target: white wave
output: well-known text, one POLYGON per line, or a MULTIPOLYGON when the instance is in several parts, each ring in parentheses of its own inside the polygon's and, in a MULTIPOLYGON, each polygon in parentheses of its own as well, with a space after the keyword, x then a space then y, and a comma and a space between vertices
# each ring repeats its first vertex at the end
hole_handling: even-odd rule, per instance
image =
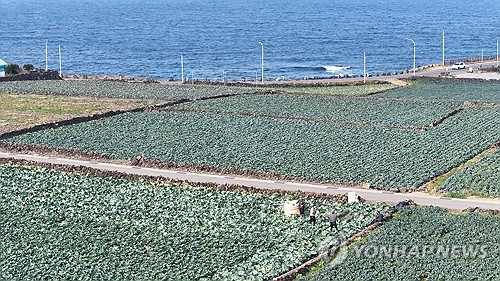
POLYGON ((348 66, 321 66, 328 72, 340 72, 344 70, 350 69, 352 67, 348 66))

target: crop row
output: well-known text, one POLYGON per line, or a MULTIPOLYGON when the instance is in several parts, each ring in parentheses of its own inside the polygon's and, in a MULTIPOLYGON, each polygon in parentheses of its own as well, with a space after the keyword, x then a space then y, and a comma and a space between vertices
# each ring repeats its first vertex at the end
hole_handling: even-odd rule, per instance
POLYGON ((407 102, 387 100, 355 99, 348 99, 324 96, 299 95, 281 94, 279 95, 253 95, 237 96, 214 100, 199 101, 167 108, 167 109, 198 110, 204 110, 221 112, 246 113, 261 115, 269 115, 289 117, 303 117, 344 122, 349 122, 376 125, 395 126, 423 126, 428 125, 458 107, 457 105, 449 102, 435 102, 423 101, 407 102))
POLYGON ((351 96, 362 96, 385 91, 399 87, 398 85, 392 84, 386 83, 388 84, 372 84, 348 85, 321 86, 294 87, 290 87, 274 88, 277 90, 290 93, 304 93, 309 94, 328 95, 351 96))
POLYGON ((394 218, 370 234, 362 241, 350 247, 336 259, 298 280, 400 280, 404 281, 433 280, 500 280, 500 264, 498 260, 500 253, 500 232, 493 230, 500 229, 500 217, 475 214, 459 215, 447 213, 445 210, 434 207, 425 207, 421 208, 405 208, 394 218))
POLYGON ((488 81, 470 81, 450 79, 451 80, 419 80, 413 85, 390 90, 376 96, 383 98, 409 99, 424 100, 453 101, 457 102, 474 101, 480 101, 486 103, 500 103, 500 82, 488 81))
POLYGON ((193 99, 205 97, 260 92, 254 88, 231 87, 200 85, 174 85, 143 83, 133 83, 93 80, 75 80, 59 81, 52 80, 48 81, 28 81, 4 82, 0 83, 0 92, 8 93, 31 94, 48 94, 70 96, 85 96, 115 98, 132 98, 151 99, 166 100, 193 99))
POLYGON ((490 197, 500 197, 500 150, 498 149, 484 157, 477 162, 469 166, 465 166, 462 170, 454 174, 443 183, 439 188, 441 190, 456 193, 471 193, 475 195, 490 197))
POLYGON ((352 204, 336 201, 305 201, 310 205, 314 203, 319 207, 318 222, 315 226, 308 224, 307 219, 284 217, 282 210, 286 198, 276 195, 271 196, 241 192, 227 192, 181 185, 167 185, 142 181, 120 180, 81 174, 69 174, 33 167, 0 165, 0 244, 3 248, 0 252, 0 280, 64 280, 76 278, 106 280, 148 280, 152 279, 203 280, 260 280, 269 279, 298 265, 317 253, 324 243, 334 237, 327 229, 327 216, 333 209, 344 218, 339 224, 339 231, 334 233, 337 239, 345 239, 371 223, 376 210, 385 212, 392 208, 384 204, 367 205, 360 203, 352 204))
POLYGON ((7 140, 14 143, 39 144, 54 147, 76 148, 81 150, 98 152, 115 159, 128 159, 141 154, 144 158, 183 165, 208 166, 222 169, 232 168, 284 175, 301 179, 360 184, 367 183, 387 189, 416 188, 429 180, 450 170, 486 149, 499 139, 498 130, 500 126, 500 109, 471 107, 447 119, 439 126, 425 132, 406 130, 391 130, 374 127, 343 125, 308 121, 190 112, 153 112, 131 113, 69 126, 21 135, 7 140))

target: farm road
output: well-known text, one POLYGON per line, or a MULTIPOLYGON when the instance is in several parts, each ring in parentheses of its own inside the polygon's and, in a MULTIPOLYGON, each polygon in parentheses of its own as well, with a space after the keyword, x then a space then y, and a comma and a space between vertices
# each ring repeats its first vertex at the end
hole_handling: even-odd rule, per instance
POLYGON ((342 187, 330 185, 315 184, 267 180, 260 179, 209 174, 187 172, 172 170, 165 170, 104 163, 99 163, 84 161, 34 155, 7 153, 0 153, 0 158, 10 158, 21 159, 39 162, 79 166, 85 166, 96 169, 122 172, 131 174, 153 176, 161 176, 174 179, 187 180, 193 182, 212 182, 220 184, 234 184, 246 186, 250 186, 263 189, 277 189, 293 191, 301 190, 309 192, 335 194, 343 194, 354 190, 360 196, 368 201, 380 201, 390 203, 396 203, 409 198, 419 205, 431 205, 454 210, 462 210, 469 207, 477 207, 488 209, 500 210, 500 201, 491 199, 460 199, 439 197, 416 193, 394 193, 386 191, 368 190, 342 187))

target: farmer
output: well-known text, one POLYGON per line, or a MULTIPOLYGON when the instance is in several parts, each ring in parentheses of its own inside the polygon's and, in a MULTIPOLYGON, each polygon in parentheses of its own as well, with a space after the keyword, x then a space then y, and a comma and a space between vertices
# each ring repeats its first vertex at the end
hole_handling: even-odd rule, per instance
POLYGON ((330 223, 330 231, 332 231, 334 227, 338 232, 337 222, 338 218, 334 211, 333 210, 331 214, 328 218, 330 223))
POLYGON ((317 209, 315 205, 313 205, 310 210, 310 221, 308 221, 314 225, 316 224, 316 219, 317 209))
POLYGON ((383 216, 378 210, 376 213, 376 216, 374 222, 382 222, 384 217, 383 216))
POLYGON ((300 216, 303 217, 305 216, 305 199, 302 198, 297 201, 297 202, 299 209, 300 216))

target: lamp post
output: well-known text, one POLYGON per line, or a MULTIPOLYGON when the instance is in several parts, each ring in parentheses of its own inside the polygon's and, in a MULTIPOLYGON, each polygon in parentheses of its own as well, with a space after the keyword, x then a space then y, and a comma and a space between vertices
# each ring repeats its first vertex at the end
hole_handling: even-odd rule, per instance
POLYGON ((414 47, 413 49, 414 53, 413 58, 413 76, 415 76, 416 64, 416 45, 415 41, 409 38, 404 38, 407 40, 408 40, 412 42, 414 47))
POLYGON ((45 71, 48 71, 48 40, 46 41, 45 56, 45 71))
POLYGON ((181 64, 181 83, 184 83, 184 64, 183 55, 180 56, 181 64))
POLYGON ((498 69, 499 65, 499 40, 497 37, 497 43, 496 45, 497 49, 497 54, 496 52, 497 59, 496 66, 498 69))
POLYGON ((442 64, 444 67, 445 63, 445 33, 443 30, 442 37, 442 64))
POLYGON ((264 77, 264 47, 262 42, 259 42, 260 46, 261 44, 262 56, 261 66, 262 70, 262 84, 264 84, 264 80, 265 82, 264 77))
POLYGON ((366 52, 364 52, 363 59, 363 83, 366 83, 366 52))
POLYGON ((58 49, 59 53, 59 74, 62 79, 62 62, 61 51, 61 47, 60 44, 58 49))

